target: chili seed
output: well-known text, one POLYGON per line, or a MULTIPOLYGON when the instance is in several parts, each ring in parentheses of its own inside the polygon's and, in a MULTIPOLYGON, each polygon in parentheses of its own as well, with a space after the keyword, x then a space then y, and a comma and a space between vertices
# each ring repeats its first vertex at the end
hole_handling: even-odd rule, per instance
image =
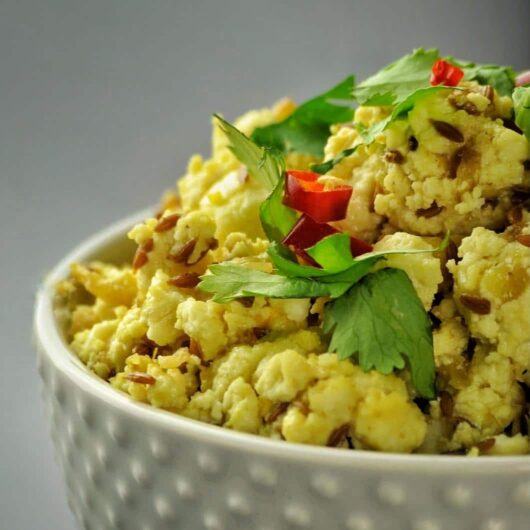
POLYGON ((172 286, 180 288, 192 288, 197 286, 200 281, 199 273, 191 272, 186 272, 177 275, 169 279, 167 283, 172 286))
POLYGON ((437 205, 434 201, 431 206, 427 208, 423 208, 419 209, 415 212, 418 217, 431 218, 439 214, 444 208, 437 205))
POLYGON ((327 444, 328 447, 336 447, 340 445, 344 440, 349 432, 350 425, 351 424, 347 423, 332 431, 328 439, 327 444))
POLYGON ((484 315, 489 314, 491 310, 491 305, 490 301, 485 298, 473 295, 464 294, 460 296, 460 301, 464 307, 477 314, 484 315))
POLYGON ((155 225, 154 231, 158 233, 164 232, 174 228, 180 218, 180 214, 174 214, 161 218, 156 226, 155 225))
POLYGON ((140 372, 136 372, 132 373, 128 373, 126 377, 129 381, 142 384, 146 384, 151 385, 156 383, 156 379, 152 376, 146 373, 140 372))
POLYGON ((171 260, 177 263, 181 263, 186 262, 193 252, 195 248, 197 242, 196 238, 190 240, 181 246, 174 254, 170 254, 169 257, 171 260))
POLYGON ((411 135, 408 139, 408 146, 410 151, 415 151, 418 147, 418 141, 415 136, 411 135))
POLYGON ((448 140, 453 142, 460 143, 464 142, 464 137, 462 133, 454 126, 446 122, 438 120, 431 120, 430 121, 436 131, 442 136, 448 140))
POLYGON ((517 242, 527 247, 530 247, 530 234, 521 234, 516 237, 517 242))
POLYGON ((404 162, 404 158, 402 154, 399 151, 395 150, 390 150, 385 153, 385 160, 390 163, 401 164, 404 162))
POLYGON ((266 424, 267 423, 272 423, 282 414, 287 410, 289 406, 289 402, 280 402, 273 406, 271 410, 265 419, 266 424))

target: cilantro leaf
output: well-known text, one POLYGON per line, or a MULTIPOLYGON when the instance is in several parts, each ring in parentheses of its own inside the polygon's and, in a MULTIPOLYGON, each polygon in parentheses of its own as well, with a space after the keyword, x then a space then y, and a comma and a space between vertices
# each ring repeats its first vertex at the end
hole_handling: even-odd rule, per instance
POLYGON ((428 87, 431 73, 432 66, 439 57, 438 49, 425 50, 420 48, 390 64, 380 71, 354 87, 353 96, 361 105, 378 106, 384 106, 393 105, 409 96, 414 91, 420 88, 428 87))
POLYGON ((325 305, 324 331, 332 334, 329 350, 336 351, 341 360, 355 355, 362 369, 366 371, 374 369, 384 374, 389 374, 395 369, 404 369, 406 356, 410 366, 413 384, 421 396, 431 399, 435 398, 435 371, 431 323, 406 273, 398 269, 384 269, 367 276, 360 282, 355 285, 343 296, 325 305))
POLYGON ((516 75, 514 71, 511 67, 507 66, 476 64, 449 56, 444 59, 460 68, 464 71, 464 79, 469 80, 473 80, 477 82, 481 85, 491 85, 501 95, 511 95, 515 85, 515 79, 516 75))
POLYGON ((313 165, 312 170, 322 174, 326 173, 348 156, 354 153, 360 145, 369 145, 374 142, 378 135, 382 133, 390 124, 399 119, 404 119, 410 110, 421 100, 437 92, 445 90, 452 90, 454 89, 442 86, 434 86, 432 87, 426 87, 415 90, 395 106, 391 114, 370 127, 365 127, 362 123, 357 123, 356 127, 360 134, 363 140, 363 144, 359 144, 351 148, 346 149, 334 158, 319 164, 313 165))
POLYGON ((289 232, 296 222, 298 217, 294 210, 283 204, 283 195, 284 191, 285 177, 282 175, 279 179, 273 191, 269 196, 262 204, 260 208, 260 218, 262 226, 267 237, 271 241, 280 242, 289 232))
POLYGON ((515 121, 516 125, 522 130, 527 138, 530 139, 530 86, 522 86, 515 89, 512 96, 514 105, 515 121))
POLYGON ((257 145, 235 127, 216 114, 213 114, 219 123, 222 130, 226 135, 229 141, 228 147, 240 162, 246 166, 250 175, 268 189, 273 189, 276 185, 282 174, 284 167, 283 157, 272 150, 261 147, 257 145))
POLYGON ((330 133, 328 128, 333 124, 351 121, 353 116, 353 110, 350 106, 338 105, 332 100, 352 100, 351 92, 354 85, 354 76, 349 76, 336 86, 324 93, 300 105, 291 115, 281 122, 256 129, 250 137, 261 146, 273 147, 286 154, 292 152, 306 153, 322 157, 325 144, 330 133))
POLYGON ((340 296, 349 289, 351 283, 347 282, 323 283, 307 278, 289 278, 284 276, 272 274, 225 262, 208 267, 211 274, 202 275, 198 287, 205 292, 214 293, 213 300, 221 303, 230 301, 236 298, 252 296, 260 296, 274 298, 308 298, 324 296, 329 296, 335 298, 340 296))
POLYGON ((327 236, 308 249, 307 252, 322 268, 331 272, 340 272, 352 266, 355 262, 350 249, 350 238, 348 234, 344 233, 338 233, 327 236))
POLYGON ((325 174, 328 172, 345 158, 349 156, 355 152, 358 146, 354 146, 354 147, 346 149, 340 153, 334 158, 319 164, 315 164, 311 165, 311 169, 315 172, 321 174, 325 174))

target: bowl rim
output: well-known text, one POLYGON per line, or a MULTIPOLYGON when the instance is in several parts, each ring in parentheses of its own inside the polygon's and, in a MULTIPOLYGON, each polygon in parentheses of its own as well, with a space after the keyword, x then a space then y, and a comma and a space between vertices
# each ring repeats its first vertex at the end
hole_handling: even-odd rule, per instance
POLYGON ((289 460, 307 461, 325 465, 331 464, 359 468, 379 468, 391 471, 450 474, 458 473, 473 474, 530 471, 530 455, 498 456, 476 458, 460 455, 402 454, 369 451, 346 451, 342 449, 291 443, 235 431, 195 420, 136 401, 126 394, 115 389, 91 372, 69 348, 63 337, 53 311, 54 288, 58 281, 66 277, 70 263, 77 261, 86 261, 99 250, 121 237, 135 224, 153 215, 154 208, 147 208, 118 221, 85 240, 60 260, 46 276, 38 290, 34 307, 33 334, 36 346, 54 366, 85 391, 147 424, 154 423, 172 431, 194 437, 210 445, 214 442, 225 447, 289 460))

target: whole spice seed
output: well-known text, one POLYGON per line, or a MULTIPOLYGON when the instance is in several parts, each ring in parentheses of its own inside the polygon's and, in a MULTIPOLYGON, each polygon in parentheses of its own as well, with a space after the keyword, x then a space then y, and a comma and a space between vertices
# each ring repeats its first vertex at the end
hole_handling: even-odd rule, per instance
POLYGON ((464 137, 462 133, 458 129, 452 125, 446 122, 438 120, 431 120, 430 121, 436 131, 442 136, 448 140, 453 142, 460 143, 464 142, 464 137))
POLYGON ((195 248, 197 242, 196 238, 190 240, 181 246, 174 254, 170 254, 169 257, 171 260, 177 263, 181 263, 186 262, 193 252, 195 248))
POLYGON ((152 250, 154 246, 154 242, 152 238, 150 238, 144 243, 138 246, 135 254, 133 259, 132 266, 133 270, 137 270, 144 266, 148 261, 148 253, 152 250))
POLYGON ((491 305, 490 301, 485 298, 473 295, 464 294, 460 296, 460 301, 464 307, 477 314, 484 315, 489 314, 491 310, 491 305))
POLYGON ((488 438, 486 439, 481 441, 476 444, 476 446, 479 450, 481 452, 486 452, 493 448, 495 446, 495 442, 496 442, 495 438, 488 438))
POLYGON ((390 163, 401 164, 404 162, 404 156, 397 150, 391 150, 386 152, 384 157, 386 161, 390 163))
POLYGON ((434 201, 431 206, 427 208, 425 208, 419 209, 415 212, 417 216, 427 218, 431 218, 439 214, 445 208, 440 206, 438 206, 434 201))
POLYGON ((176 275, 169 279, 167 283, 172 286, 180 288, 192 288, 197 286, 200 280, 199 274, 194 272, 187 272, 176 275))
POLYGON ((418 147, 418 141, 415 136, 411 135, 408 139, 408 146, 410 151, 416 151, 418 147))
POLYGON ((449 167, 449 178, 453 179, 457 177, 457 172, 460 165, 463 159, 465 152, 465 146, 464 146, 455 151, 450 160, 449 167))
POLYGON ((349 422, 332 431, 328 439, 327 444, 328 447, 336 447, 340 445, 345 439, 349 432, 350 426, 349 422))
POLYGON ((442 391, 439 393, 440 401, 440 408, 443 416, 447 418, 451 418, 453 414, 454 404, 452 396, 446 391, 442 391))
POLYGON ((275 405, 274 405, 265 419, 265 423, 272 423, 282 414, 287 410, 289 406, 289 402, 280 402, 275 405))
POLYGON ((155 225, 154 231, 158 233, 164 232, 173 229, 181 216, 178 214, 173 214, 168 216, 161 218, 156 226, 155 225))
POLYGON ((203 361, 204 361, 204 355, 201 347, 199 343, 194 339, 190 339, 190 343, 189 348, 190 354, 196 356, 203 361))
POLYGON ((516 237, 516 241, 523 245, 527 247, 530 247, 530 234, 521 234, 516 237))
POLYGON ((131 373, 129 373, 126 377, 129 381, 142 384, 146 384, 151 385, 156 383, 156 379, 152 376, 146 373, 140 372, 135 372, 131 373))
POLYGON ((488 99, 492 102, 494 98, 494 90, 492 86, 490 85, 485 85, 481 87, 481 89, 482 95, 488 99))

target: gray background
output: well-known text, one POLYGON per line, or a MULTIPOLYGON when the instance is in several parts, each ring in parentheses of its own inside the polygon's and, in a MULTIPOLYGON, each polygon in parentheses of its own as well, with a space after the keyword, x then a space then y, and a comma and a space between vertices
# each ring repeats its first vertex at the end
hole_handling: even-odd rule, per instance
POLYGON ((0 527, 12 530, 73 529, 39 401, 39 388, 30 341, 33 293, 44 272, 76 243, 112 221, 153 202, 183 171, 189 154, 209 151, 209 115, 216 110, 231 119, 246 109, 266 105, 286 94, 300 100, 324 90, 353 71, 363 76, 419 45, 441 47, 444 52, 479 61, 506 63, 522 68, 530 66, 529 1, 462 0, 366 1, 340 0, 197 0, 193 1, 133 0, 0 0, 0 293, 0 353, 3 365, 0 371, 0 527))

